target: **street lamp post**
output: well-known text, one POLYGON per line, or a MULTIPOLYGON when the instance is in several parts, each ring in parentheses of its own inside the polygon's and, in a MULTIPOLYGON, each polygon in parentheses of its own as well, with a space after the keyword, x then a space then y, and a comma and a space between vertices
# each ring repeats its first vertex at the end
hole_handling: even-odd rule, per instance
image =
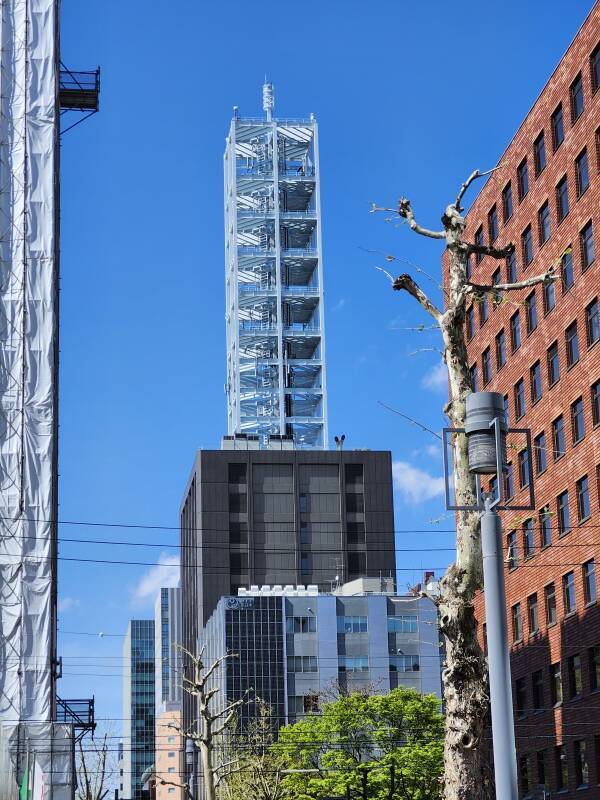
POLYGON ((535 507, 533 484, 530 431, 525 429, 509 429, 506 422, 502 395, 492 392, 474 392, 466 397, 465 429, 444 429, 444 467, 446 486, 446 505, 449 510, 465 510, 480 511, 485 607, 487 627, 487 640, 496 797, 502 800, 518 800, 518 786, 506 603, 501 521, 498 509, 531 509, 535 507), (530 503, 525 506, 504 505, 503 474, 506 469, 506 438, 508 432, 525 434, 527 438, 530 503), (467 438, 469 471, 476 477, 477 504, 473 507, 452 505, 450 498, 447 441, 448 434, 464 434, 467 438), (497 490, 495 494, 481 492, 480 475, 497 475, 497 490))

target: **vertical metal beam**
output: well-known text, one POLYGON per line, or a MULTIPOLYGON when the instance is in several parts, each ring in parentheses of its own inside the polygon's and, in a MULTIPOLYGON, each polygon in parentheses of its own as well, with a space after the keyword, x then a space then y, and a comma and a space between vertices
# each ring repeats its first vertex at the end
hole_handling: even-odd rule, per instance
POLYGON ((320 168, 318 134, 318 125, 314 118, 312 122, 313 132, 313 143, 315 178, 316 209, 317 229, 317 262, 319 293, 319 316, 320 338, 321 386, 322 400, 321 404, 322 426, 322 446, 326 448, 328 444, 328 422, 327 399, 326 371, 325 336, 324 295, 322 249, 321 215, 320 178, 320 168))
POLYGON ((276 277, 277 309, 278 385, 279 407, 279 434, 286 434, 285 386, 283 370, 284 361, 283 356, 283 327, 284 321, 283 316, 281 254, 281 241, 279 195, 279 175, 278 142, 277 122, 273 120, 272 125, 273 174, 274 215, 275 223, 276 277))

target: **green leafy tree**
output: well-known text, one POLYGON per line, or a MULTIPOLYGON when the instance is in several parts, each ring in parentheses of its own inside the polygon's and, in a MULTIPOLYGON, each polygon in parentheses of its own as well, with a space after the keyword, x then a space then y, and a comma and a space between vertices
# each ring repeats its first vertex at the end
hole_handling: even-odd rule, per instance
POLYGON ((435 800, 441 796, 441 776, 443 768, 443 746, 444 724, 437 699, 432 695, 423 696, 411 689, 398 688, 383 696, 354 693, 324 704, 320 713, 308 716, 295 724, 282 728, 274 748, 280 769, 285 776, 283 782, 288 796, 298 800, 324 800, 331 797, 361 797, 365 788, 368 800, 435 800), (304 770, 291 773, 287 770, 304 770))

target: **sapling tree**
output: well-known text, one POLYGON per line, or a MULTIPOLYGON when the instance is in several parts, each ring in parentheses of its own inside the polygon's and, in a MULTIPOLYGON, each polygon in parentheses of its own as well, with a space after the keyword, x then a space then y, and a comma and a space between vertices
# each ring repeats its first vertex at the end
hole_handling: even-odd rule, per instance
MULTIPOLYGON (((478 642, 474 605, 475 593, 482 588, 482 565, 479 514, 471 511, 459 511, 456 515, 456 559, 441 579, 440 594, 436 601, 439 607, 441 631, 445 638, 446 656, 443 678, 445 707, 444 800, 484 800, 492 795, 486 749, 481 744, 488 717, 489 702, 485 659, 478 642)), ((504 261, 514 250, 514 244, 498 247, 467 241, 465 234, 466 223, 462 203, 465 193, 475 180, 487 174, 475 170, 462 185, 455 200, 446 209, 441 219, 442 228, 433 230, 423 227, 416 219, 410 200, 403 197, 393 211, 418 235, 445 242, 447 254, 447 276, 443 286, 444 308, 439 308, 410 274, 401 274, 394 278, 388 273, 393 290, 409 293, 439 328, 443 343, 443 357, 448 370, 449 400, 444 410, 453 428, 463 428, 465 421, 465 401, 472 388, 465 337, 465 315, 468 304, 488 297, 495 303, 507 293, 518 293, 524 289, 556 280, 554 264, 543 273, 518 282, 487 284, 471 280, 467 273, 467 259, 473 254, 504 261)), ((452 440, 454 492, 457 506, 474 506, 477 500, 474 476, 469 472, 465 437, 457 435, 452 440)), ((391 211, 373 206, 374 211, 391 211)))

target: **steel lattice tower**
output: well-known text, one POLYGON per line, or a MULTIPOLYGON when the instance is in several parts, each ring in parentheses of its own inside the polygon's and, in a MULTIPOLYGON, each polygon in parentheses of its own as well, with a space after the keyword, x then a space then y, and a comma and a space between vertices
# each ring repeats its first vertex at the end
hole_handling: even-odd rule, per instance
POLYGON ((263 446, 273 434, 292 437, 296 447, 322 447, 327 445, 327 417, 318 144, 317 123, 313 115, 307 120, 272 119, 273 86, 265 83, 263 90, 264 119, 240 118, 235 109, 224 154, 227 361, 228 433, 257 434, 263 446))

